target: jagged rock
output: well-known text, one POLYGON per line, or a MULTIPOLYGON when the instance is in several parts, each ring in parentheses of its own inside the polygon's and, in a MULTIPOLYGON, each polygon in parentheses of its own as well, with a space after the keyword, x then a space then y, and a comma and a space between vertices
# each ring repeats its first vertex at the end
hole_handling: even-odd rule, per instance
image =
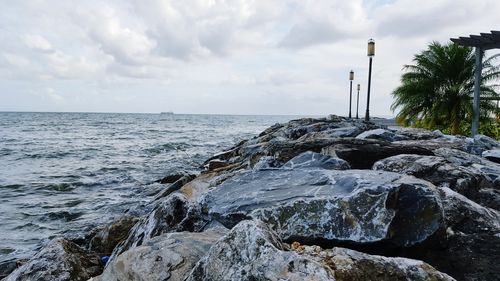
POLYGON ((230 228, 245 218, 254 217, 268 223, 284 240, 295 239, 302 241, 328 240, 333 241, 350 241, 365 243, 389 240, 393 243, 403 246, 409 246, 424 240, 438 229, 442 218, 441 206, 434 186, 427 182, 411 177, 388 172, 380 172, 365 170, 353 170, 343 171, 316 169, 280 170, 253 171, 237 174, 209 192, 201 200, 211 216, 230 228))
POLYGON ((335 270, 335 281, 349 281, 353 280, 360 281, 370 281, 374 280, 381 281, 397 281, 401 280, 422 281, 432 280, 437 281, 449 281, 456 280, 444 273, 438 271, 430 265, 421 261, 411 259, 395 257, 386 257, 375 255, 371 255, 349 249, 336 247, 332 249, 328 249, 324 250, 316 246, 305 246, 300 251, 301 255, 306 255, 317 261, 322 262, 335 270))
POLYGON ((198 262, 186 280, 191 281, 226 281, 275 280, 335 280, 333 270, 320 263, 291 251, 284 251, 283 246, 276 235, 262 222, 248 221, 243 221, 232 229, 230 233, 222 238, 210 248, 207 255, 198 262))
POLYGON ((489 150, 500 149, 500 143, 497 141, 487 136, 478 134, 480 135, 478 135, 474 136, 473 140, 468 142, 467 149, 466 151, 480 156, 484 151, 489 150))
POLYGON ((139 219, 136 217, 125 215, 114 221, 104 227, 100 228, 95 234, 90 241, 90 250, 95 252, 102 256, 109 256, 118 243, 126 239, 130 230, 135 224, 139 219))
POLYGON ((379 160, 392 156, 402 154, 434 155, 431 151, 418 146, 406 145, 399 145, 378 140, 348 139, 342 139, 331 145, 322 148, 321 153, 323 154, 335 156, 345 160, 349 163, 352 168, 357 169, 371 169, 374 163, 379 160))
POLYGON ((155 196, 154 200, 159 200, 157 199, 163 198, 178 190, 184 186, 184 185, 193 180, 196 176, 192 174, 187 174, 182 176, 174 182, 169 185, 169 186, 155 196))
POLYGON ((482 157, 483 157, 491 161, 496 163, 500 163, 500 150, 498 149, 494 149, 496 150, 487 150, 482 152, 482 157))
POLYGON ((299 142, 317 139, 320 138, 325 138, 332 139, 341 138, 354 137, 362 132, 368 128, 360 126, 348 126, 346 127, 333 128, 320 131, 310 132, 304 135, 297 139, 299 142))
POLYGON ((87 280, 92 277, 101 274, 102 270, 102 266, 100 263, 99 256, 94 253, 87 252, 75 244, 62 238, 58 238, 51 241, 45 247, 26 263, 12 272, 9 276, 5 278, 5 281, 29 281, 33 280, 42 281, 74 281, 87 280))
POLYGON ((401 173, 411 175, 429 181, 438 186, 445 185, 458 192, 470 198, 475 198, 478 192, 481 187, 489 187, 492 185, 482 173, 476 170, 454 164, 441 157, 435 156, 424 156, 418 155, 404 154, 387 158, 379 161, 374 164, 373 169, 401 173))
POLYGON ((309 168, 315 168, 330 169, 343 170, 350 169, 349 164, 345 160, 330 156, 317 153, 311 151, 307 151, 293 158, 283 165, 283 169, 289 169, 302 168, 300 169, 309 168))
POLYGON ((391 142, 404 139, 404 137, 398 136, 394 131, 386 129, 378 128, 380 129, 375 129, 367 131, 364 132, 356 136, 356 139, 372 139, 381 140, 389 142, 391 142))
POLYGON ((187 199, 183 194, 176 193, 158 202, 154 209, 145 217, 140 220, 131 230, 129 235, 126 240, 119 244, 114 250, 110 259, 113 260, 116 256, 133 247, 139 246, 156 236, 169 232, 190 231, 200 231, 206 223, 201 212, 200 206, 187 199))
POLYGON ((435 235, 422 244, 416 246, 406 253, 409 256, 426 261, 441 271, 459 280, 473 281, 478 280, 500 280, 498 265, 500 258, 500 215, 498 211, 483 207, 446 187, 441 187, 440 192, 444 210, 444 222, 441 230, 437 231, 435 235))
POLYGON ((213 231, 199 233, 183 232, 164 234, 157 236, 146 242, 142 245, 128 250, 118 256, 108 264, 102 275, 101 275, 90 280, 95 281, 118 281, 122 280, 153 281, 161 281, 165 280, 176 281, 182 281, 195 265, 201 257, 205 255, 213 244, 222 236, 222 233, 213 231))
POLYGON ((443 137, 444 135, 443 133, 438 130, 432 131, 427 130, 418 128, 402 128, 395 130, 395 134, 402 140, 429 140, 443 137))
POLYGON ((464 152, 459 150, 446 148, 440 148, 433 151, 433 153, 437 156, 443 157, 445 159, 449 162, 459 166, 464 167, 478 174, 482 174, 487 180, 493 188, 500 189, 500 165, 496 163, 492 162, 481 157, 464 152))

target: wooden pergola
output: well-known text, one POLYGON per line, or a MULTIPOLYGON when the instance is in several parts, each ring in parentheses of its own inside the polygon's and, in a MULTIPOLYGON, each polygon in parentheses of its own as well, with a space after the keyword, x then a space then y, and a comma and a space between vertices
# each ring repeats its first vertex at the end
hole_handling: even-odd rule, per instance
POLYGON ((482 68, 482 60, 484 51, 492 49, 500 48, 500 31, 491 31, 491 33, 480 33, 480 35, 471 35, 468 37, 451 38, 451 41, 462 46, 475 47, 475 60, 476 64, 475 73, 474 91, 473 104, 473 114, 472 127, 471 131, 473 137, 478 133, 479 121, 480 93, 481 78, 482 68))

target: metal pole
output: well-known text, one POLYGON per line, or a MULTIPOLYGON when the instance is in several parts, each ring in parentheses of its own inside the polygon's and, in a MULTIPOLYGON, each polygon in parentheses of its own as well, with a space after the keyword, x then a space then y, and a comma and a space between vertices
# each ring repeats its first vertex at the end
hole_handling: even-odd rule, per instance
POLYGON ((481 77, 482 69, 482 51, 480 47, 475 47, 475 61, 476 65, 475 74, 474 88, 473 107, 473 118, 471 132, 473 137, 478 133, 479 121, 480 94, 481 77))
POLYGON ((350 82, 350 93, 349 108, 349 118, 351 118, 351 112, 352 96, 352 79, 350 82))
POLYGON ((369 113, 370 94, 371 82, 372 64, 372 58, 370 55, 369 60, 369 69, 368 82, 367 99, 367 105, 366 110, 365 121, 369 121, 370 120, 369 113))
POLYGON ((359 105, 359 85, 358 83, 357 96, 357 102, 356 115, 356 119, 359 119, 358 115, 359 105))

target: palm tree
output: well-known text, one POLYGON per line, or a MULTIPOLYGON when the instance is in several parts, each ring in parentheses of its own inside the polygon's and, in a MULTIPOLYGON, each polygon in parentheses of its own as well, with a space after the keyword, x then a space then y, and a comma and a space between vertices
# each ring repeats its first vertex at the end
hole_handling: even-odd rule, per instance
MULTIPOLYGON (((436 128, 456 134, 463 133, 464 122, 470 123, 472 116, 472 100, 474 83, 475 61, 474 53, 472 48, 460 46, 452 43, 445 45, 434 42, 429 45, 427 49, 416 55, 412 61, 416 64, 403 66, 404 73, 401 78, 401 85, 391 93, 395 99, 391 107, 393 111, 400 109, 396 119, 399 124, 406 125, 414 125, 427 128, 436 128)), ((491 85, 491 82, 496 82, 500 77, 500 67, 493 65, 492 61, 500 55, 499 54, 483 60, 481 95, 496 98, 500 96, 495 90, 499 85, 491 85)), ((497 113, 496 102, 490 99, 482 99, 481 104, 481 120, 490 120, 493 113, 497 113)))

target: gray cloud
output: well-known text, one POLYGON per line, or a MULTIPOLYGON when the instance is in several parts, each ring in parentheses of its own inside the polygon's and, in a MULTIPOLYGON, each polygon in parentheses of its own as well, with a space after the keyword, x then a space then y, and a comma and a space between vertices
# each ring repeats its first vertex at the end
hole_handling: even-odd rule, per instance
POLYGON ((498 25, 497 15, 491 11, 500 10, 500 2, 496 0, 439 0, 435 1, 389 0, 366 1, 317 0, 255 1, 151 0, 146 3, 140 0, 80 1, 37 0, 33 1, 4 1, 0 14, 0 110, 8 110, 163 111, 165 105, 174 105, 169 110, 180 112, 229 113, 262 113, 345 114, 347 74, 350 69, 355 69, 357 82, 365 87, 367 74, 366 41, 370 36, 378 40, 372 93, 374 114, 390 114, 391 92, 397 85, 402 65, 411 62, 412 55, 425 48, 427 43, 434 40, 447 42, 450 37, 488 31, 498 25))

